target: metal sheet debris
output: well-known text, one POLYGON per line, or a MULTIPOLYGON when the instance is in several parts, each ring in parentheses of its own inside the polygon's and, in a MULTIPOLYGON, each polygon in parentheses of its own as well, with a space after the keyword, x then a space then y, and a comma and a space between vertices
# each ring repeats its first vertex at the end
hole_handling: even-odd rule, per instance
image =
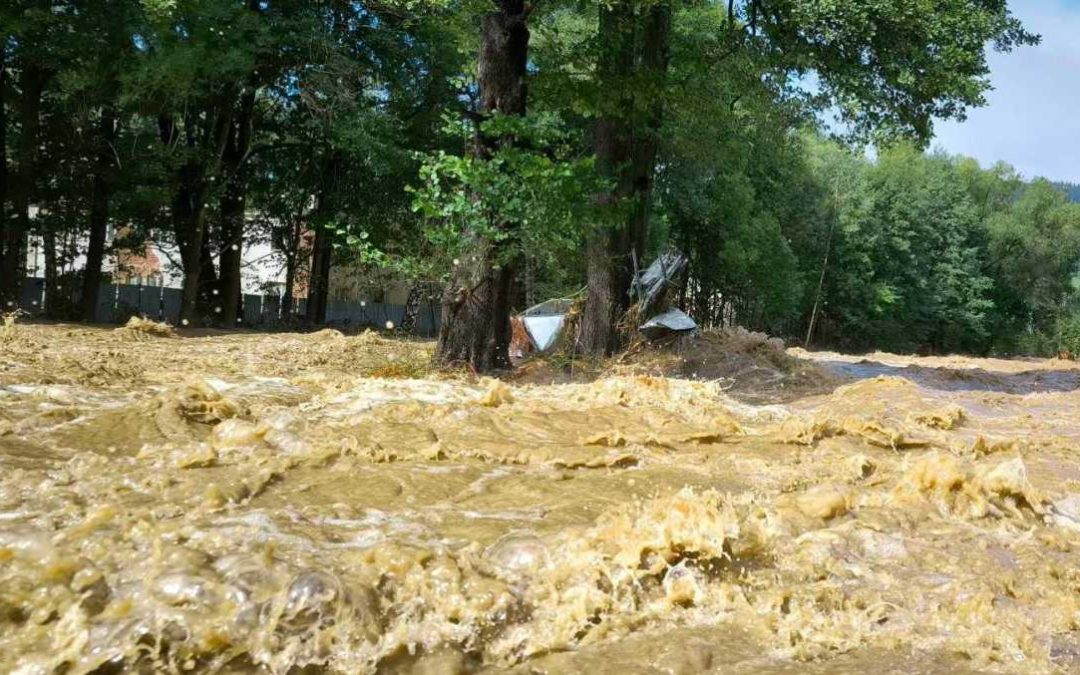
POLYGON ((697 325, 691 317, 675 307, 651 318, 639 327, 639 331, 649 339, 654 340, 682 333, 691 333, 697 330, 697 325))

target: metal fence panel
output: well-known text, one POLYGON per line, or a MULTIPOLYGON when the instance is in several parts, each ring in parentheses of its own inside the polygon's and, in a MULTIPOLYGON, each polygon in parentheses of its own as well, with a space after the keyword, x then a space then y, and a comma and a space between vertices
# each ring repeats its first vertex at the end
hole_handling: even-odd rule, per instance
POLYGON ((182 293, 181 289, 171 288, 164 288, 162 298, 164 305, 164 314, 163 319, 174 326, 179 324, 182 301, 182 293))
POLYGON ((405 305, 397 305, 383 304, 384 311, 386 319, 384 322, 384 326, 386 326, 387 322, 392 322, 394 327, 400 326, 404 317, 405 311, 405 305))
POLYGON ((255 325, 263 323, 262 308, 262 296, 250 294, 243 295, 243 321, 249 325, 255 325))
POLYGON ((108 283, 102 283, 99 288, 96 309, 95 321, 102 323, 108 323, 114 321, 113 312, 116 296, 116 286, 108 283))
POLYGON ((142 287, 139 303, 139 310, 141 314, 149 318, 157 320, 160 319, 161 311, 161 298, 162 288, 153 286, 142 287))
POLYGON ((418 334, 430 337, 438 334, 441 316, 441 308, 435 304, 421 305, 417 319, 417 330, 418 334))
POLYGON ((327 302, 326 319, 327 323, 344 323, 350 321, 349 310, 350 303, 342 302, 327 302))
MULTIPOLYGON (((102 283, 99 288, 95 321, 102 323, 121 322, 134 315, 142 315, 178 326, 182 300, 182 290, 177 288, 102 283)), ((368 327, 378 329, 385 329, 390 321, 395 328, 401 325, 405 311, 405 305, 360 301, 337 301, 327 303, 327 323, 353 329, 368 327)), ((270 326, 281 323, 280 310, 281 296, 244 294, 242 302, 243 323, 249 326, 270 326)), ((429 337, 437 335, 441 323, 440 307, 436 302, 419 306, 415 334, 429 337)), ((26 278, 21 286, 20 307, 26 311, 36 313, 40 311, 44 292, 44 278, 26 278)), ((299 299, 294 304, 294 313, 302 317, 306 314, 307 299, 299 299)))
POLYGON ((40 278, 29 277, 24 279, 20 287, 19 308, 27 312, 36 313, 41 310, 44 292, 44 279, 40 278))
POLYGON ((281 300, 279 296, 273 295, 265 295, 262 300, 261 321, 266 324, 276 324, 280 322, 280 304, 281 300))
POLYGON ((119 285, 116 304, 116 319, 122 322, 133 316, 140 314, 141 300, 143 290, 141 286, 126 285, 119 285))
POLYGON ((157 286, 147 286, 132 284, 122 284, 115 286, 115 301, 117 316, 113 318, 122 321, 131 316, 143 316, 153 319, 161 318, 161 306, 162 288, 157 286))

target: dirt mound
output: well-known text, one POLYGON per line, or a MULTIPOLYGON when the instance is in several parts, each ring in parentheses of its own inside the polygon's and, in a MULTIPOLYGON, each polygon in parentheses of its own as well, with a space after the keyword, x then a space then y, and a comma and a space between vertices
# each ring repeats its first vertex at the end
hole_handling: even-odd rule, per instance
POLYGON ((571 356, 559 354, 525 360, 510 378, 516 382, 542 384, 591 381, 602 377, 644 375, 696 380, 716 381, 733 396, 751 402, 781 402, 808 395, 830 391, 844 380, 814 364, 789 355, 780 339, 738 327, 700 331, 697 335, 654 346, 644 343, 631 347, 628 351, 607 359, 571 356))

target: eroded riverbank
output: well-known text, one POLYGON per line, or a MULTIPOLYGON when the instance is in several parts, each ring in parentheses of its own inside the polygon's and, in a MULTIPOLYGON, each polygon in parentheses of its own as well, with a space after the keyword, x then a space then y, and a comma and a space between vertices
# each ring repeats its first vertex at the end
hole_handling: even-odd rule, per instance
POLYGON ((859 672, 1070 671, 1080 667, 1080 392, 1028 383, 1029 370, 1069 374, 1069 364, 976 362, 993 386, 948 388, 934 384, 970 376, 961 366, 912 359, 887 363, 909 378, 847 372, 847 385, 823 375, 821 391, 769 404, 733 399, 728 380, 689 380, 625 373, 586 383, 516 385, 464 377, 424 377, 428 345, 337 334, 227 334, 176 338, 59 326, 12 326, 0 339, 0 670, 30 673, 135 670, 362 672, 859 672))

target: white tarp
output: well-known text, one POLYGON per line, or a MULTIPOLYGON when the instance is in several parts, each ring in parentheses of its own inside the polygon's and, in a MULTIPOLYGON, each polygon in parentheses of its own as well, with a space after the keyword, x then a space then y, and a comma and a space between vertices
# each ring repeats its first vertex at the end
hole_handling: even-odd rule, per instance
POLYGON ((545 351, 554 345, 563 326, 564 315, 547 315, 545 316, 524 316, 520 317, 530 337, 540 352, 545 351))

